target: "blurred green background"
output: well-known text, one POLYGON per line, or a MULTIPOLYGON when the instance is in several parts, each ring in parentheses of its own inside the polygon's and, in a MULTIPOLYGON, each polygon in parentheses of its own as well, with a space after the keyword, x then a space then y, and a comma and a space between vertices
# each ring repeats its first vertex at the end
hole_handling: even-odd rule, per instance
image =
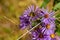
MULTIPOLYGON (((60 36, 60 10, 59 9, 60 9, 60 0, 0 0, 0 40, 17 40, 18 37, 19 37, 27 31, 27 29, 24 30, 20 30, 20 28, 19 28, 19 23, 21 22, 19 21, 19 16, 23 14, 24 11, 28 6, 34 4, 34 5, 38 5, 39 7, 44 7, 44 8, 47 8, 50 11, 51 10, 54 9, 54 10, 57 10, 55 13, 57 13, 54 16, 59 19, 58 20, 56 20, 56 34, 59 36, 60 36), (58 9, 58 10, 57 9, 58 9)), ((27 40, 27 38, 29 34, 26 35, 26 36, 19 40, 27 40)))

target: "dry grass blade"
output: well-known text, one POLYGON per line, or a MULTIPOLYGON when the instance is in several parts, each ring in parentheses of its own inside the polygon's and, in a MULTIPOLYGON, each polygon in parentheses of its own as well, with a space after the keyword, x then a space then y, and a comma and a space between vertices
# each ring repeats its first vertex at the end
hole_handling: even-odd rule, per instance
POLYGON ((16 40, 18 40, 25 36, 25 35, 31 31, 39 25, 41 24, 39 22, 37 25, 25 33, 16 40))

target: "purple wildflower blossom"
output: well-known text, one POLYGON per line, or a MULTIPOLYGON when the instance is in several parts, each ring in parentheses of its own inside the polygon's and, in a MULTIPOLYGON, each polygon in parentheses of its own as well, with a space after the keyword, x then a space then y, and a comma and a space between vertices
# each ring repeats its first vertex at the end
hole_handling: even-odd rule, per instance
POLYGON ((21 25, 20 23, 20 28, 24 28, 22 29, 27 28, 25 27, 30 25, 31 28, 32 21, 36 20, 41 17, 40 16, 40 14, 39 16, 40 10, 38 6, 35 7, 34 5, 30 5, 32 6, 29 6, 27 10, 25 10, 23 16, 20 16, 20 21, 21 25))
POLYGON ((51 36, 51 34, 55 34, 54 31, 50 30, 51 29, 47 29, 43 27, 39 29, 41 31, 39 32, 37 31, 38 29, 37 30, 32 32, 32 35, 34 35, 32 39, 33 40, 33 39, 38 40, 57 40, 55 38, 51 38, 50 34, 51 36))
POLYGON ((42 19, 41 20, 43 26, 44 24, 46 28, 46 26, 50 27, 50 29, 53 29, 55 26, 55 18, 53 18, 53 16, 54 12, 47 13, 49 12, 45 10, 44 12, 43 10, 44 14, 44 15, 42 19))
POLYGON ((35 20, 41 16, 40 13, 40 8, 38 6, 32 5, 30 6, 29 6, 27 10, 24 11, 24 15, 27 15, 31 17, 31 20, 35 20))

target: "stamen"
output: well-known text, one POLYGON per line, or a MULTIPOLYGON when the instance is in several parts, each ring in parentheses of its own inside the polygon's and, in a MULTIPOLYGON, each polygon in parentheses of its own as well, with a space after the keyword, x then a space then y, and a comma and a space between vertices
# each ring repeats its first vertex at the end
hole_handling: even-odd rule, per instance
POLYGON ((51 34, 50 36, 51 38, 55 38, 55 34, 51 34))
POLYGON ((50 16, 47 14, 45 14, 44 17, 47 18, 50 16))
POLYGON ((47 24, 46 27, 48 30, 50 28, 50 24, 47 24))

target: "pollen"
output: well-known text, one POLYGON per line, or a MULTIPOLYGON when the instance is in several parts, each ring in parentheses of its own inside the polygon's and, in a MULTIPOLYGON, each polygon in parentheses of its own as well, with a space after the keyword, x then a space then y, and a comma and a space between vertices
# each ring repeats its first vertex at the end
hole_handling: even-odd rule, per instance
POLYGON ((47 14, 45 14, 44 17, 47 18, 50 16, 47 14))
POLYGON ((50 36, 51 38, 55 38, 55 34, 51 34, 50 36))
POLYGON ((46 27, 48 30, 50 28, 50 24, 47 24, 46 27))

